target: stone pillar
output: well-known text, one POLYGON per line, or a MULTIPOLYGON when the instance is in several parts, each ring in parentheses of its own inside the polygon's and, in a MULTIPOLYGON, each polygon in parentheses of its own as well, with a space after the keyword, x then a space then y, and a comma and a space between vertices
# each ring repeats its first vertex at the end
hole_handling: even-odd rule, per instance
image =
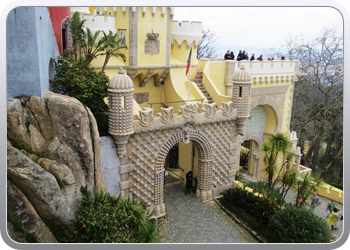
POLYGON ((197 186, 196 197, 201 198, 202 201, 211 200, 212 198, 212 161, 207 159, 203 159, 199 158, 198 171, 198 181, 197 186))
POLYGON ((259 179, 260 177, 260 164, 261 152, 260 154, 257 150, 255 153, 254 151, 253 157, 255 162, 254 165, 254 178, 259 179))
POLYGON ((138 29, 138 8, 140 7, 133 7, 136 8, 136 11, 133 11, 131 6, 130 8, 129 6, 129 42, 128 46, 129 52, 129 66, 137 66, 137 55, 138 29))

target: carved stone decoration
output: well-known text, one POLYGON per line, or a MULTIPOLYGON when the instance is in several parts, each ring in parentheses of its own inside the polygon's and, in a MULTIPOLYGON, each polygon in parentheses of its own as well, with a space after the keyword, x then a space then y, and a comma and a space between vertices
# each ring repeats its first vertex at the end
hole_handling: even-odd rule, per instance
POLYGON ((116 150, 119 157, 122 158, 126 156, 126 146, 128 142, 128 139, 130 135, 113 135, 114 141, 115 142, 117 146, 116 150))
POLYGON ((217 106, 215 102, 214 103, 208 104, 206 104, 206 108, 205 115, 207 118, 213 118, 215 116, 216 112, 216 108, 217 106))
POLYGON ((233 104, 233 102, 231 101, 227 102, 222 102, 223 106, 223 115, 226 116, 230 116, 232 113, 234 109, 233 104))
POLYGON ((190 138, 191 128, 189 127, 185 127, 182 132, 183 132, 183 141, 186 145, 187 144, 190 142, 190 138))
POLYGON ((137 69, 128 69, 127 71, 127 75, 132 79, 134 79, 137 73, 137 69))
POLYGON ((149 92, 141 92, 139 93, 134 93, 134 98, 138 104, 141 104, 149 101, 149 92))
POLYGON ((161 106, 161 121, 166 124, 167 124, 173 121, 174 117, 173 111, 173 107, 166 108, 162 108, 161 106))
POLYGON ((154 84, 154 86, 160 86, 161 84, 168 75, 170 70, 171 69, 166 69, 161 76, 154 84))
POLYGON ((150 126, 153 122, 153 112, 154 112, 153 108, 145 108, 144 110, 140 110, 139 113, 140 115, 138 116, 139 120, 141 126, 145 127, 150 126))
POLYGON ((243 117, 244 118, 238 117, 237 118, 235 122, 236 126, 236 133, 242 136, 245 134, 244 129, 245 122, 247 118, 243 117))
POLYGON ((147 74, 145 78, 141 81, 140 80, 139 86, 141 87, 145 87, 146 85, 146 84, 152 75, 154 71, 154 69, 150 69, 147 74))
POLYGON ((180 106, 181 110, 180 112, 181 112, 184 118, 190 118, 188 117, 192 118, 197 114, 198 106, 197 104, 187 104, 180 106))
POLYGON ((160 41, 158 40, 159 34, 160 33, 153 33, 153 31, 152 29, 152 33, 148 33, 146 34, 148 38, 148 39, 145 40, 145 53, 148 54, 159 54, 160 52, 160 41))
POLYGON ((149 40, 155 40, 159 37, 159 33, 153 33, 153 29, 151 33, 147 33, 146 36, 147 36, 149 40))

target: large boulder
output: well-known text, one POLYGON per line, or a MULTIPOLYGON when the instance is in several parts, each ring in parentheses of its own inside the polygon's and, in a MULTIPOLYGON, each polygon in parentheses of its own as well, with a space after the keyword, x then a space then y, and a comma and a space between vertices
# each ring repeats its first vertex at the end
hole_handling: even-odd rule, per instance
POLYGON ((7 136, 8 140, 7 165, 7 172, 10 182, 16 186, 33 207, 35 211, 42 219, 55 222, 60 225, 69 225, 80 210, 81 188, 86 187, 93 194, 106 187, 101 169, 100 156, 100 139, 96 121, 90 110, 74 98, 47 91, 43 98, 35 97, 24 97, 7 100, 7 136))
POLYGON ((11 238, 17 242, 26 243, 27 241, 24 236, 24 234, 28 235, 32 234, 35 238, 35 241, 41 243, 53 243, 58 242, 51 232, 41 219, 32 205, 28 200, 26 196, 13 184, 9 181, 7 181, 7 206, 8 214, 11 218, 8 224, 8 231, 11 238), (15 227, 14 222, 17 222, 15 227))

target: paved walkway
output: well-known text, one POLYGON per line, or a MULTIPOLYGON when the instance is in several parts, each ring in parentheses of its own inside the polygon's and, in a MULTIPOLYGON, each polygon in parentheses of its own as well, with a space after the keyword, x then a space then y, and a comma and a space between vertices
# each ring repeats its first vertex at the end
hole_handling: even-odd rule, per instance
MULTIPOLYGON (((232 223, 220 213, 213 206, 208 203, 203 202, 192 193, 189 195, 184 195, 184 188, 179 185, 165 188, 164 200, 168 221, 168 228, 163 242, 166 243, 249 243, 247 239, 234 227, 232 223)), ((320 196, 321 205, 315 208, 315 213, 326 221, 326 207, 329 199, 320 196)), ((332 234, 336 236, 337 240, 342 236, 343 228, 343 220, 338 222, 338 230, 332 232, 332 234)), ((296 194, 296 190, 290 190, 285 201, 294 203, 296 194)), ((335 203, 337 208, 339 208, 343 213, 343 204, 335 203)))
POLYGON ((189 195, 184 195, 184 188, 179 185, 165 188, 164 202, 166 207, 166 211, 168 219, 168 230, 164 239, 163 243, 248 243, 246 239, 241 234, 233 225, 229 220, 228 220, 212 206, 208 203, 203 202, 192 193, 189 195))

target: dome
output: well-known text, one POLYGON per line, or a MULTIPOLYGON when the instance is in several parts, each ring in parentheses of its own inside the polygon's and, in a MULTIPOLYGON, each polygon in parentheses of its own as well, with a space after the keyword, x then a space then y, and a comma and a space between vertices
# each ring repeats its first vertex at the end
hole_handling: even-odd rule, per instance
POLYGON ((251 76, 249 72, 245 70, 245 69, 244 65, 241 65, 240 68, 240 70, 238 70, 234 73, 232 77, 232 81, 239 82, 251 82, 251 76))
POLYGON ((121 67, 118 72, 118 74, 114 75, 111 79, 108 87, 112 89, 125 90, 133 89, 133 82, 131 78, 127 75, 125 73, 121 67))

